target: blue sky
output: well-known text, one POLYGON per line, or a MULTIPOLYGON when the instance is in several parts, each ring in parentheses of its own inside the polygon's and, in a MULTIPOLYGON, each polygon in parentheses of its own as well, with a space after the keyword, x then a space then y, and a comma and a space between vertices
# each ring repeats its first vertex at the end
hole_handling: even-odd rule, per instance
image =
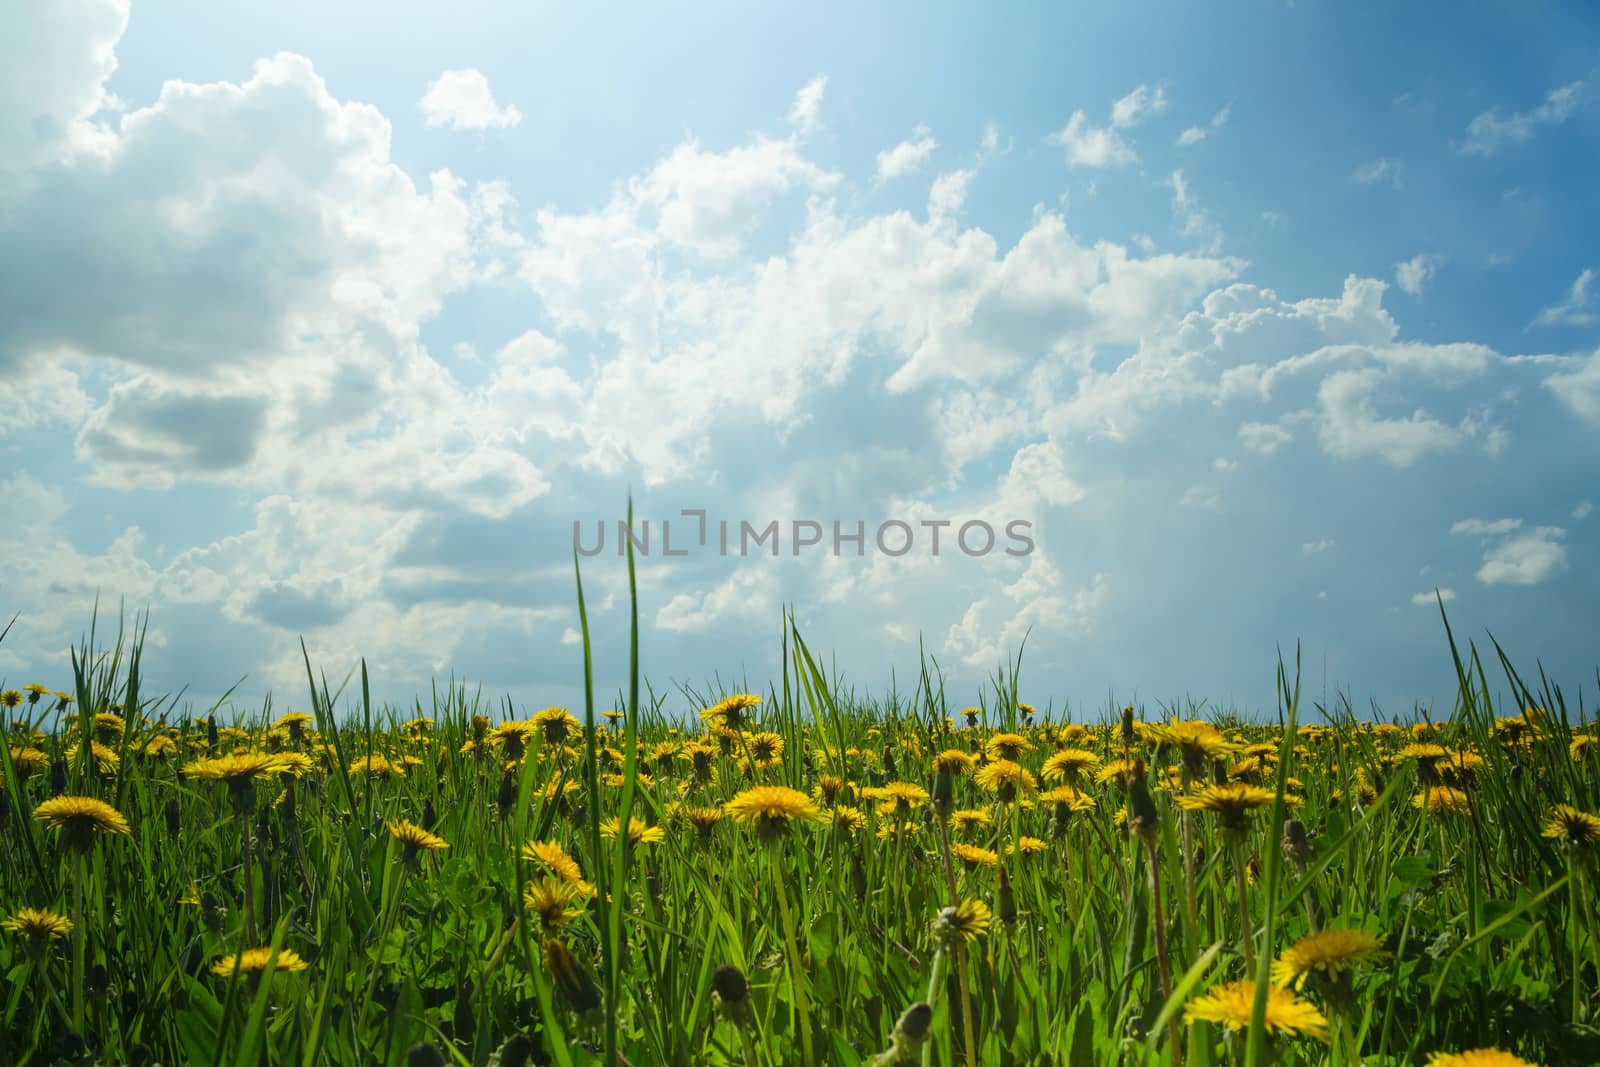
MULTIPOLYGON (((761 13, 730 4, 682 10, 286 3, 262 10, 80 0, 8 7, 0 17, 0 382, 0 613, 22 615, 0 650, 4 684, 60 684, 95 600, 151 612, 152 683, 202 705, 240 679, 239 708, 303 700, 299 640, 335 680, 365 655, 381 696, 401 700, 449 672, 528 705, 581 701, 571 524, 619 517, 629 492, 654 527, 690 508, 733 522, 910 523, 923 537, 905 556, 785 554, 640 559, 645 669, 660 691, 773 678, 783 604, 861 692, 914 676, 919 638, 965 704, 1026 639, 1024 698, 1093 715, 1110 699, 1270 707, 1277 650, 1302 646, 1308 685, 1396 711, 1454 695, 1435 587, 1460 634, 1499 637, 1520 665, 1538 661, 1571 692, 1593 686, 1600 455, 1600 292, 1593 190, 1600 160, 1600 24, 1584 6, 1463 4, 1451 18, 1319 2, 1011 10, 1000 18, 886 4, 761 13), (928 551, 926 522, 1030 522, 1035 550, 1021 557, 928 551)), ((626 572, 610 553, 584 561, 601 693, 615 693, 626 670, 626 572)))

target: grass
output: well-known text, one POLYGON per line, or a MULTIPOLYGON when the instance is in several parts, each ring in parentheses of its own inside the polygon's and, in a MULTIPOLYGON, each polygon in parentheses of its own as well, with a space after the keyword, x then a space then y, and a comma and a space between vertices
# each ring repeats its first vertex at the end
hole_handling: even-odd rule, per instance
POLYGON ((925 655, 911 694, 865 702, 839 684, 785 617, 782 679, 762 694, 694 693, 686 722, 640 685, 635 604, 628 689, 614 710, 597 706, 579 575, 586 692, 582 714, 491 706, 461 685, 437 689, 408 708, 374 705, 364 664, 355 689, 332 685, 306 656, 304 718, 268 706, 224 723, 223 704, 192 716, 142 684, 143 630, 87 636, 72 654, 70 688, 18 695, 0 751, 0 917, 20 928, 0 931, 0 1062, 263 1064, 1104 1064, 1416 1064, 1442 1054, 1494 1047, 1528 1064, 1600 1063, 1600 947, 1592 901, 1596 842, 1577 818, 1563 837, 1544 834, 1556 805, 1600 812, 1600 744, 1593 721, 1542 675, 1535 691, 1494 645, 1487 658, 1445 629, 1460 688, 1448 719, 1371 722, 1344 703, 1303 707, 1296 665, 1278 665, 1279 721, 1257 724, 1202 708, 1112 710, 1076 724, 1022 704, 1019 657, 971 709, 951 703, 925 655), (1361 931, 1377 938, 1350 965, 1279 991, 1272 966, 1317 930, 1361 931), (50 796, 94 797, 128 819, 130 833, 94 833, 85 852, 32 814, 50 796), (761 785, 795 790, 764 816, 737 822, 725 805, 761 785), (255 777, 230 779, 214 760, 234 752, 266 754, 255 777), (30 934, 24 907, 70 918, 71 932, 30 934), (260 965, 217 968, 223 957, 257 947, 260 965), (1513 695, 1508 708, 1491 701, 1490 664, 1513 695), (397 819, 435 835, 404 844, 397 819), (1207 794, 1217 781, 1256 788, 1207 794))

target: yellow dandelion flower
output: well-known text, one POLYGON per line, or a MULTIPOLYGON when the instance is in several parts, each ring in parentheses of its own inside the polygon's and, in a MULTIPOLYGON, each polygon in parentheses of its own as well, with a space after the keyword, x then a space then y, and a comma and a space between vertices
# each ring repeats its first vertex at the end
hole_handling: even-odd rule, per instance
MULTIPOLYGON (((1204 994, 1190 1001, 1185 1010, 1186 1022, 1205 1021, 1220 1024, 1233 1029, 1247 1029, 1251 1022, 1256 991, 1255 982, 1246 980, 1213 986, 1204 994)), ((1305 1035, 1322 1040, 1328 1040, 1328 1020, 1315 1005, 1296 996, 1290 989, 1271 987, 1268 991, 1265 1025, 1268 1032, 1292 1036, 1305 1035)))
POLYGON ((59 796, 41 802, 34 810, 35 820, 58 832, 63 844, 70 849, 86 851, 91 847, 97 834, 131 834, 131 829, 125 817, 109 804, 95 798, 76 796, 59 796))
POLYGON ((828 819, 818 808, 810 796, 798 790, 782 786, 757 786, 740 793, 724 804, 724 813, 737 821, 756 824, 759 836, 766 840, 787 830, 793 821, 824 822, 828 819))
POLYGON ((985 743, 985 752, 990 760, 1015 760, 1019 755, 1032 749, 1032 743, 1025 737, 1017 733, 1004 732, 992 735, 985 743))
POLYGON ((26 778, 43 771, 49 767, 50 761, 49 756, 41 750, 30 746, 22 748, 10 748, 9 752, 11 761, 19 777, 26 778))
POLYGON ((878 794, 880 813, 890 816, 908 813, 926 804, 929 799, 929 793, 921 786, 914 783, 895 781, 882 786, 878 794))
POLYGON ((1046 759, 1041 772, 1042 777, 1046 782, 1059 781, 1075 782, 1081 774, 1092 770, 1101 764, 1101 758, 1093 752, 1082 748, 1065 748, 1056 752, 1046 759))
POLYGON ((865 827, 867 821, 866 816, 859 808, 846 805, 840 805, 831 809, 828 814, 834 828, 845 833, 853 834, 858 832, 865 827))
POLYGON ((972 771, 976 762, 972 755, 960 749, 951 748, 940 752, 933 759, 934 770, 939 773, 946 773, 956 776, 972 771))
POLYGON ((1330 928, 1306 935, 1287 948, 1272 965, 1271 976, 1275 986, 1303 988, 1306 978, 1314 972, 1334 978, 1357 969, 1387 955, 1380 938, 1366 931, 1330 928))
POLYGON ((1534 1063, 1507 1052, 1494 1048, 1482 1048, 1455 1053, 1434 1052, 1427 1061, 1426 1067, 1539 1067, 1534 1063))
POLYGON ((404 776, 404 766, 393 763, 382 754, 374 753, 370 755, 359 757, 351 762, 349 769, 350 774, 365 774, 370 779, 377 780, 404 776))
POLYGON ((978 786, 995 795, 1001 802, 1009 802, 1020 795, 1028 795, 1037 791, 1037 784, 1032 774, 1012 760, 1001 759, 990 762, 977 772, 974 779, 978 786))
POLYGON ((1047 842, 1041 839, 1029 836, 1021 836, 1015 843, 1009 846, 1007 850, 1008 854, 1019 855, 1026 857, 1040 854, 1048 850, 1049 846, 1047 842))
MULTIPOLYGON (((665 837, 665 832, 660 826, 650 826, 637 817, 630 817, 626 834, 628 843, 634 845, 661 842, 665 837)), ((621 835, 621 823, 619 817, 612 817, 602 821, 600 825, 600 835, 606 839, 616 841, 621 835)))
POLYGON ((963 862, 969 870, 980 866, 995 868, 1000 864, 998 854, 991 850, 964 843, 950 845, 950 851, 953 857, 963 862))
POLYGON ((40 943, 66 936, 73 927, 72 921, 66 917, 45 909, 23 907, 2 922, 0 926, 31 942, 40 943))
POLYGON ((932 923, 934 935, 942 944, 953 945, 958 941, 969 943, 989 933, 992 920, 992 911, 984 901, 973 898, 963 899, 960 904, 942 909, 932 923))
POLYGON ((586 895, 594 892, 594 887, 584 880, 581 869, 576 860, 569 855, 561 845, 555 842, 529 842, 522 847, 521 854, 524 861, 540 863, 554 874, 578 888, 586 895))
POLYGON ((1559 839, 1563 845, 1575 849, 1588 848, 1600 840, 1600 817, 1562 803, 1553 807, 1543 829, 1543 837, 1559 839))
MULTIPOLYGON (((95 769, 100 775, 115 775, 120 767, 120 757, 118 751, 98 741, 91 741, 90 750, 95 769)), ((68 759, 75 762, 78 756, 81 746, 75 743, 67 750, 68 759)))
MULTIPOLYGON (((223 977, 231 977, 236 971, 251 976, 258 976, 265 972, 273 955, 272 947, 246 949, 242 953, 226 955, 215 962, 211 969, 213 974, 223 977)), ((274 970, 282 972, 295 972, 307 970, 310 964, 291 949, 281 948, 277 953, 274 970)))
POLYGON ((1208 811, 1216 813, 1225 829, 1235 831, 1245 828, 1248 813, 1255 809, 1272 805, 1275 795, 1274 791, 1247 784, 1235 783, 1221 786, 1209 786, 1196 793, 1175 798, 1177 805, 1184 811, 1208 811))
POLYGON ((232 783, 246 780, 267 778, 280 768, 281 755, 257 752, 244 752, 192 762, 183 766, 182 772, 186 777, 232 783))
POLYGON ((1470 801, 1468 794, 1459 789, 1447 786, 1432 786, 1424 789, 1415 794, 1412 800, 1412 807, 1435 814, 1464 814, 1470 812, 1470 801))
POLYGON ((986 809, 963 809, 952 812, 947 823, 952 831, 960 833, 986 828, 992 825, 992 814, 986 809))
POLYGON ((407 859, 414 857, 420 852, 434 852, 443 850, 449 847, 445 839, 408 820, 399 819, 386 821, 385 827, 392 838, 403 845, 407 859))
POLYGON ((537 915, 545 928, 551 930, 581 916, 583 900, 589 895, 582 886, 561 878, 546 875, 535 881, 529 882, 524 891, 523 900, 527 909, 537 915))

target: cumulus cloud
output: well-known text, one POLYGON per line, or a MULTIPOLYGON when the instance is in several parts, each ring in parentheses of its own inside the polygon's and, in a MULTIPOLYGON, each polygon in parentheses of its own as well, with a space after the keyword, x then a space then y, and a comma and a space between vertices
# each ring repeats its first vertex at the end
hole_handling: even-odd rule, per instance
POLYGON ((802 133, 810 133, 819 127, 821 120, 821 109, 828 82, 828 75, 819 74, 796 92, 789 113, 789 121, 802 133))
POLYGON ((1302 552, 1307 555, 1318 554, 1323 552, 1333 547, 1336 543, 1331 539, 1321 539, 1314 542, 1307 542, 1302 545, 1302 552))
POLYGON ((1586 357, 1563 360, 1557 364, 1558 368, 1545 378, 1544 385, 1573 413, 1591 422, 1600 422, 1600 349, 1586 357))
POLYGON ((1561 543, 1566 534, 1562 527, 1541 526, 1492 546, 1485 552, 1483 564, 1476 574, 1479 581, 1486 584, 1532 585, 1542 583, 1564 570, 1566 562, 1566 546, 1561 543))
POLYGON ((1063 146, 1068 167, 1077 168, 1101 168, 1131 164, 1137 160, 1137 155, 1118 133, 1115 127, 1095 127, 1089 121, 1085 112, 1080 109, 1073 112, 1067 125, 1046 139, 1050 142, 1063 146))
POLYGON ((1434 606, 1441 601, 1448 603, 1456 598, 1456 592, 1448 587, 1441 587, 1436 590, 1424 591, 1412 595, 1410 603, 1420 606, 1434 606))
POLYGON ((1168 102, 1163 87, 1140 84, 1126 95, 1113 103, 1111 118, 1113 127, 1130 127, 1138 124, 1148 117, 1160 114, 1166 110, 1168 102))
POLYGON ((509 129, 520 124, 524 116, 514 105, 508 103, 503 106, 496 101, 486 76, 480 70, 470 68, 444 72, 429 84, 419 104, 427 128, 444 128, 455 130, 509 129))
POLYGON ((1424 253, 1420 253, 1395 265, 1396 282, 1403 291, 1415 297, 1420 297, 1425 287, 1436 271, 1440 262, 1440 257, 1424 253))
POLYGON ((877 181, 884 182, 914 171, 928 161, 937 147, 937 143, 926 126, 919 126, 911 138, 876 154, 877 181))
POLYGON ((1587 91, 1586 82, 1579 80, 1552 90, 1541 104, 1531 110, 1507 114, 1498 108, 1480 113, 1471 120, 1461 151, 1470 154, 1491 155, 1503 148, 1530 140, 1541 126, 1555 126, 1564 123, 1585 100, 1587 91))

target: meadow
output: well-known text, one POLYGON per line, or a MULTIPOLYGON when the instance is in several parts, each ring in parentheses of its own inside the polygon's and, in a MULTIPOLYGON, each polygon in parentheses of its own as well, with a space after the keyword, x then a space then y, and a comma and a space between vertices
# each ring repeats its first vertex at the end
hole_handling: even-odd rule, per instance
POLYGON ((661 1065, 1560 1064, 1600 1064, 1594 857, 1600 849, 1600 742, 1593 719, 1544 678, 1534 691, 1500 652, 1444 636, 1460 687, 1441 710, 1387 718, 1303 699, 1294 663, 1277 665, 1274 720, 1252 721, 1203 705, 1116 708, 1076 716, 1025 690, 1019 661, 998 672, 985 693, 947 695, 927 662, 909 694, 867 701, 827 671, 788 619, 781 676, 760 692, 641 692, 636 649, 627 691, 574 708, 525 709, 449 684, 404 707, 373 705, 365 665, 337 685, 306 660, 306 688, 290 705, 181 711, 178 697, 145 692, 142 632, 83 638, 62 678, 5 691, 0 808, 0 1063, 661 1065))

